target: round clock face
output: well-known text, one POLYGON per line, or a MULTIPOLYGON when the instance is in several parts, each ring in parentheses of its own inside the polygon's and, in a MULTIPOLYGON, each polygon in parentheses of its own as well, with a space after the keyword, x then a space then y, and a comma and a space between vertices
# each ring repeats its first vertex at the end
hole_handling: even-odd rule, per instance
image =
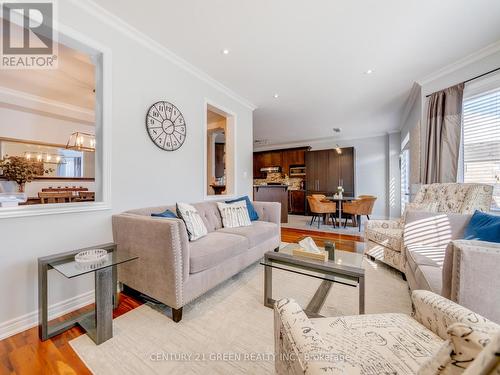
POLYGON ((160 101, 153 104, 149 109, 146 118, 146 127, 151 140, 160 148, 167 151, 174 151, 181 147, 185 140, 186 136, 186 126, 183 115, 176 106, 166 101, 160 101))

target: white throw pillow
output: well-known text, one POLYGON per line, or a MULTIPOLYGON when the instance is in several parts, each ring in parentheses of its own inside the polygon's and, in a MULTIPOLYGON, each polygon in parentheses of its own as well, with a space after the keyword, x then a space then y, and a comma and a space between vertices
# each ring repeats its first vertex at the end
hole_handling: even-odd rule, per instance
POLYGON ((232 228, 246 226, 250 226, 251 222, 248 211, 247 206, 245 201, 239 201, 237 202, 228 204, 228 203, 217 202, 218 207, 221 214, 222 219, 223 223, 223 227, 228 228, 232 228))
POLYGON ((177 213, 179 217, 184 221, 188 234, 189 240, 194 241, 204 236, 208 233, 207 229, 201 217, 197 211, 196 208, 191 205, 184 203, 177 203, 177 213))

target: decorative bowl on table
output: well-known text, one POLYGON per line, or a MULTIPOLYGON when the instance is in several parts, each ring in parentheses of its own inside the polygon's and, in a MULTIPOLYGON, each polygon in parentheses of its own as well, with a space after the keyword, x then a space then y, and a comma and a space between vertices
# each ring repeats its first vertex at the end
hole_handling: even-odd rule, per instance
POLYGON ((108 253, 107 250, 101 249, 91 249, 82 251, 75 255, 75 260, 79 267, 85 268, 92 269, 102 264, 106 259, 108 253))

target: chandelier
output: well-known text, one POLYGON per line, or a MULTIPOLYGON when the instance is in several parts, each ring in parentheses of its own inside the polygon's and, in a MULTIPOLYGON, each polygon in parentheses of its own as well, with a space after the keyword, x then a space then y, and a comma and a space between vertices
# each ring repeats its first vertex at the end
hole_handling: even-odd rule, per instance
POLYGON ((84 151, 95 151, 96 142, 95 135, 87 133, 77 132, 73 132, 70 136, 65 149, 84 151))

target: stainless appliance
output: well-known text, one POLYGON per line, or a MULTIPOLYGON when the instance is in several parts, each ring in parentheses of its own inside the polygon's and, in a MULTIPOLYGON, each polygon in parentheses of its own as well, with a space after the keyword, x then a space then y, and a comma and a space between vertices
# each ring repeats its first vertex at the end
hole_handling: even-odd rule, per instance
POLYGON ((273 167, 268 167, 262 168, 261 167, 260 172, 269 173, 277 173, 281 172, 281 168, 280 166, 277 166, 273 167))
POLYGON ((304 166, 291 166, 289 170, 289 176, 292 177, 304 177, 306 174, 306 167, 304 166))

